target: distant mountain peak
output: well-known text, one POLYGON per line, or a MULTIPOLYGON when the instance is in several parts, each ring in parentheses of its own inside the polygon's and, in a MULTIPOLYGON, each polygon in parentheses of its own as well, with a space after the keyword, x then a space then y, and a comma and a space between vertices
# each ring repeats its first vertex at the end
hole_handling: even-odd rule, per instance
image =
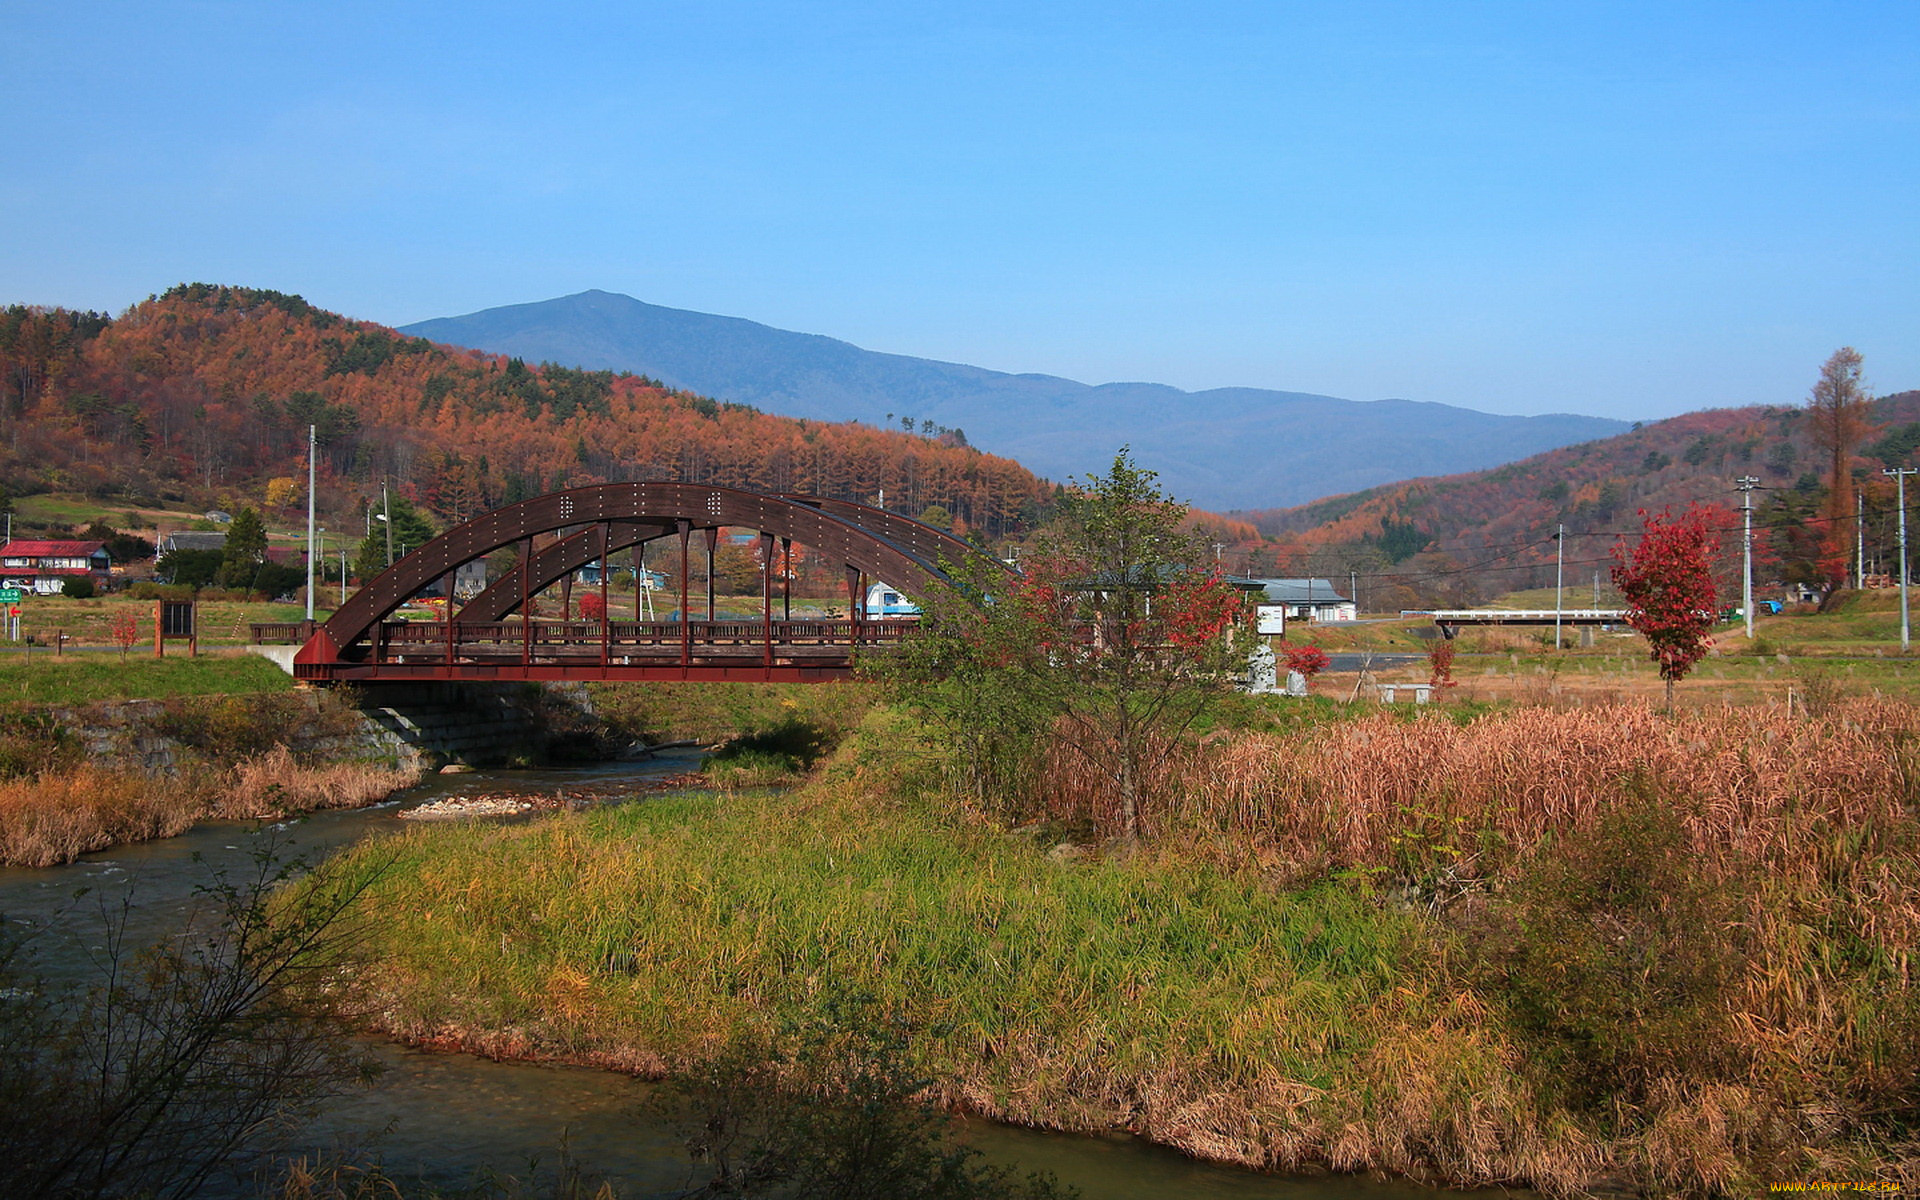
POLYGON ((1535 453, 1624 431, 1626 422, 1567 414, 1527 417, 1493 415, 1427 401, 1350 401, 1328 396, 1254 388, 1218 388, 1196 393, 1153 382, 1084 383, 1043 374, 1002 372, 974 366, 869 350, 826 335, 783 330, 750 320, 665 307, 601 289, 408 325, 401 332, 442 342, 574 367, 634 371, 687 390, 785 415, 821 420, 856 420, 877 426, 906 418, 964 432, 971 443, 1058 480, 1102 470, 1125 443, 1173 495, 1208 509, 1280 507, 1421 475, 1446 474, 1494 466, 1535 453))

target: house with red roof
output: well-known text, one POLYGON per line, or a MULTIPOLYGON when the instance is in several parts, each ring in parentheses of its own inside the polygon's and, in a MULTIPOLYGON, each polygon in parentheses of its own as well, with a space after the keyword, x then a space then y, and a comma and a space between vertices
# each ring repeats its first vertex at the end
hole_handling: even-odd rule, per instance
POLYGON ((103 541, 34 540, 14 539, 0 545, 0 584, 45 595, 59 593, 68 578, 90 577, 98 589, 105 590, 111 578, 111 560, 103 541))

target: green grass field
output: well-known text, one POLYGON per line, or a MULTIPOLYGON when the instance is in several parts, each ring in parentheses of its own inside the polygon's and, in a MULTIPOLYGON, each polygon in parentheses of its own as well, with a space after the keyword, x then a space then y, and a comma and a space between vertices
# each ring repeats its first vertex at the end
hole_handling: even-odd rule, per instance
POLYGON ((129 699, 154 699, 191 695, 249 694, 292 691, 294 681, 273 663, 253 655, 205 655, 189 659, 184 646, 170 646, 167 658, 154 659, 149 645, 130 652, 124 660, 116 653, 71 653, 55 657, 50 650, 35 651, 30 657, 20 652, 0 653, 0 705, 70 705, 129 699))

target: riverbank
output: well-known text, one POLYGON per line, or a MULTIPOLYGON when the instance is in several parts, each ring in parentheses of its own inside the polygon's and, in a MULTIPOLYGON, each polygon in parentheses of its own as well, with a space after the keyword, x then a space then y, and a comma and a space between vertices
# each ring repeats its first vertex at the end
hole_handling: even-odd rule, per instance
POLYGON ((555 817, 522 826, 423 828, 349 860, 379 877, 368 893, 383 1030, 410 1043, 587 1062, 650 1075, 681 1071, 847 991, 874 997, 910 1030, 910 1052, 956 1108, 1043 1129, 1126 1130, 1203 1157, 1272 1169, 1378 1169, 1459 1184, 1517 1182, 1549 1189, 1734 1194, 1775 1180, 1872 1179, 1915 1186, 1912 1117, 1920 1090, 1920 1010, 1907 971, 1920 923, 1920 833, 1915 817, 1920 716, 1904 706, 1854 703, 1790 723, 1728 714, 1527 710, 1479 715, 1463 728, 1446 714, 1340 719, 1285 740, 1226 732, 1195 752, 1189 784, 1139 847, 1074 838, 1101 819, 1091 791, 1062 787, 1055 808, 1016 828, 959 805, 937 786, 941 762, 897 712, 872 718, 805 787, 788 793, 708 793, 555 817))
MULTIPOLYGON (((12 706, 0 710, 0 866, 49 866, 110 847, 176 835, 202 820, 268 818, 374 803, 421 778, 421 763, 381 754, 362 714, 339 697, 279 690, 231 695, 193 693, 86 705, 12 706)), ((208 676, 169 676, 187 684, 226 677, 218 668, 208 676)))
POLYGON ((773 723, 797 708, 761 691, 715 688, 663 703, 629 687, 601 690, 613 719, 601 719, 585 689, 563 686, 390 687, 371 697, 353 689, 295 690, 285 674, 258 658, 134 659, 127 664, 74 656, 0 669, 0 866, 47 866, 123 844, 174 836, 202 820, 268 818, 375 803, 446 764, 529 765, 552 758, 599 759, 635 754, 639 736, 642 714, 646 729, 706 731, 728 718, 773 723), (9 699, 16 684, 21 697, 58 698, 53 704, 9 699))

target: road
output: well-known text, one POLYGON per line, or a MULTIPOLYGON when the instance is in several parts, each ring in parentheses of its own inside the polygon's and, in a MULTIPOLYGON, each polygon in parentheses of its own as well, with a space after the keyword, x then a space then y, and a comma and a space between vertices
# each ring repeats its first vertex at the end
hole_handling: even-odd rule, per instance
POLYGON ((1355 673, 1364 669, 1383 670, 1413 665, 1426 661, 1425 655, 1400 653, 1334 653, 1329 655, 1330 662, 1327 671, 1333 673, 1355 673))

